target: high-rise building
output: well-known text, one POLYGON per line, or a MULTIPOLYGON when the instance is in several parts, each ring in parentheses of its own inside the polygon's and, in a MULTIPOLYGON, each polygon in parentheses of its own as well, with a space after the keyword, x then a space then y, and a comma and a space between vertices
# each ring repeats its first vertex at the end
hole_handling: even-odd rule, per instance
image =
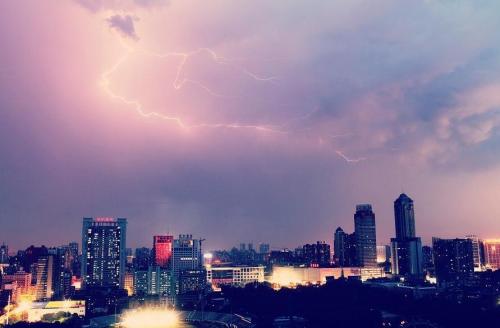
POLYGON ((174 276, 177 277, 181 270, 191 270, 200 269, 202 266, 202 241, 199 239, 193 239, 192 235, 184 235, 180 234, 178 239, 174 240, 173 256, 172 267, 174 276))
POLYGON ((37 266, 36 291, 36 300, 50 300, 54 293, 54 280, 55 262, 54 255, 46 255, 38 258, 36 266, 37 266))
POLYGON ((173 293, 173 289, 171 288, 172 284, 172 270, 168 269, 157 266, 150 266, 148 271, 147 292, 150 295, 171 296, 173 293))
POLYGON ((396 231, 396 239, 405 239, 412 238, 416 237, 415 224, 414 205, 413 200, 406 195, 407 194, 402 193, 394 202, 395 227, 396 231))
POLYGON ((422 246, 422 256, 423 268, 424 274, 431 276, 435 276, 435 272, 433 256, 432 249, 430 246, 422 246))
POLYGON ((148 292, 148 279, 149 271, 147 270, 135 270, 134 273, 133 285, 134 295, 146 295, 148 292))
POLYGON ((125 275, 126 251, 126 232, 127 220, 123 218, 83 218, 82 241, 82 266, 81 270, 84 287, 118 287, 123 288, 125 275))
POLYGON ((369 204, 361 204, 356 206, 356 212, 354 216, 356 247, 356 265, 362 267, 377 267, 376 237, 375 214, 372 210, 372 206, 369 204))
POLYGON ((414 204, 412 199, 403 193, 394 202, 395 229, 396 233, 396 238, 391 238, 392 258, 392 272, 393 274, 413 279, 421 279, 423 276, 423 264, 421 238, 416 237, 415 224, 414 204))
POLYGON ((135 270, 147 270, 150 265, 151 250, 149 248, 143 247, 141 248, 136 248, 135 252, 134 265, 135 270))
POLYGON ((473 252, 473 247, 470 239, 443 239, 433 237, 433 253, 437 283, 441 287, 456 287, 467 286, 472 280, 474 271, 473 252))
POLYGON ((483 263, 482 259, 481 258, 481 249, 480 251, 481 244, 481 240, 475 235, 468 235, 464 238, 470 239, 472 243, 473 251, 474 267, 474 271, 482 271, 483 263))
POLYGON ((333 246, 334 244, 334 261, 337 266, 342 266, 342 267, 346 266, 346 241, 347 235, 340 226, 335 230, 333 246))
POLYGON ((500 239, 487 239, 483 241, 485 258, 486 268, 494 270, 499 270, 500 268, 500 239))
POLYGON ((173 240, 173 236, 163 235, 157 235, 153 237, 153 255, 154 265, 162 268, 166 268, 169 266, 172 255, 173 240))
POLYGON ((303 259, 309 266, 314 267, 326 267, 330 266, 330 260, 331 256, 330 245, 324 242, 317 241, 316 244, 307 244, 303 246, 303 251, 302 253, 303 259))
POLYGON ((7 245, 3 243, 0 247, 0 264, 5 264, 9 263, 9 254, 8 247, 7 245))

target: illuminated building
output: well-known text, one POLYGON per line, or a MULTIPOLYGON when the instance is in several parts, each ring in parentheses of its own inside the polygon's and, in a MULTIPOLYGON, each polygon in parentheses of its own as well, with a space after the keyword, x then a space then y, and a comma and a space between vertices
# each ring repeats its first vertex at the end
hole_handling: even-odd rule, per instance
POLYGON ((264 266, 257 266, 253 267, 247 266, 223 266, 219 267, 215 266, 206 266, 207 278, 207 282, 214 287, 218 287, 222 285, 243 286, 249 283, 260 282, 264 281, 264 266))
POLYGON ((134 271, 134 295, 146 295, 148 291, 148 270, 138 270, 134 271))
POLYGON ((66 300, 64 301, 38 302, 31 303, 26 311, 28 315, 28 322, 34 322, 41 321, 44 315, 50 314, 67 313, 71 315, 77 315, 83 317, 85 316, 85 301, 74 301, 66 300))
POLYGON ((170 269, 166 269, 158 266, 152 266, 148 269, 147 284, 147 294, 151 295, 155 295, 168 296, 173 294, 172 287, 171 289, 172 283, 172 273, 170 269))
POLYGON ((128 297, 134 295, 134 274, 131 272, 127 272, 125 273, 124 284, 124 289, 127 290, 128 297))
POLYGON ((465 236, 465 238, 471 240, 473 249, 474 269, 474 271, 479 272, 477 271, 482 271, 483 267, 483 262, 481 254, 481 241, 477 236, 473 235, 467 235, 469 236, 465 236))
POLYGON ((391 243, 392 257, 391 261, 392 265, 392 273, 409 279, 419 279, 423 278, 423 260, 421 239, 416 236, 414 206, 413 200, 403 193, 394 202, 395 229, 396 233, 396 238, 391 238, 391 243))
POLYGON ((310 266, 315 267, 326 267, 330 266, 330 261, 331 255, 330 250, 330 246, 324 242, 317 241, 316 244, 307 244, 303 246, 302 251, 302 257, 305 263, 306 263, 310 266))
POLYGON ((485 258, 486 267, 493 270, 499 270, 500 268, 500 239, 487 239, 483 241, 485 258))
POLYGON ((54 293, 54 280, 55 260, 53 255, 47 255, 39 258, 37 262, 37 267, 36 290, 36 294, 35 296, 36 300, 50 300, 54 293))
POLYGON ((442 239, 433 237, 433 251, 436 277, 438 286, 446 288, 447 287, 460 287, 470 284, 474 272, 473 251, 471 239, 442 239))
POLYGON ((172 255, 173 236, 168 236, 158 235, 153 237, 153 255, 154 265, 162 268, 166 268, 169 266, 172 255))
POLYGON ((126 227, 127 223, 126 219, 120 218, 98 218, 94 219, 90 218, 83 218, 82 241, 82 267, 81 271, 83 280, 83 287, 124 287, 124 280, 126 257, 126 227))
POLYGON ((15 281, 22 294, 29 294, 31 291, 31 285, 32 277, 31 273, 27 273, 24 271, 18 271, 13 274, 7 274, 2 276, 2 285, 8 283, 10 283, 15 281))
POLYGON ((391 255, 391 248, 387 245, 378 245, 377 248, 377 263, 380 264, 385 263, 390 261, 391 255))
POLYGON ((351 267, 319 268, 303 267, 283 266, 274 266, 270 282, 274 284, 277 284, 282 287, 301 285, 318 284, 325 284, 328 278, 333 278, 337 279, 343 277, 356 277, 363 281, 374 278, 380 278, 385 277, 384 269, 378 268, 369 268, 351 267))
POLYGON ((377 267, 376 254, 376 237, 375 214, 372 210, 372 206, 369 204, 356 205, 356 213, 354 214, 355 232, 354 232, 356 243, 356 266, 363 267, 377 267))
POLYGON ((181 270, 194 270, 202 268, 202 252, 201 248, 202 244, 202 241, 198 239, 193 239, 192 235, 179 235, 179 238, 174 240, 172 268, 176 278, 181 270))

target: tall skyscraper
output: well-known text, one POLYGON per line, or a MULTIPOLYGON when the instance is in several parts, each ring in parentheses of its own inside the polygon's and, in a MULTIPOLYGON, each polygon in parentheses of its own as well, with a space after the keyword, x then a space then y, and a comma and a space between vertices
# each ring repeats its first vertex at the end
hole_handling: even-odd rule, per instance
POLYGON ((500 239, 487 239, 483 241, 486 267, 489 269, 495 270, 499 270, 500 268, 500 239))
POLYGON ((399 239, 404 239, 413 238, 416 236, 415 227, 415 222, 414 207, 413 200, 406 195, 407 194, 402 193, 394 202, 394 212, 395 218, 396 238, 399 239))
POLYGON ((354 232, 356 243, 356 264, 361 267, 377 267, 376 235, 375 214, 372 210, 372 206, 369 204, 361 204, 356 206, 356 213, 354 214, 355 234, 354 232))
POLYGON ((423 260, 421 240, 419 237, 416 237, 414 208, 413 200, 403 193, 394 202, 395 229, 396 233, 396 238, 391 238, 392 258, 392 270, 393 274, 412 279, 419 279, 423 277, 423 260))
POLYGON ((123 218, 84 218, 82 232, 82 267, 81 271, 83 280, 84 287, 124 287, 126 255, 126 232, 127 220, 123 218))
POLYGON ((474 268, 472 243, 470 239, 442 239, 433 237, 433 251, 436 275, 438 286, 443 287, 457 287, 469 285, 473 277, 474 268))
POLYGON ((342 267, 346 266, 346 241, 347 235, 343 230, 341 227, 338 227, 335 232, 334 237, 334 261, 337 266, 342 266, 342 267))
POLYGON ((154 265, 158 266, 162 268, 167 268, 170 263, 172 255, 173 243, 173 236, 163 235, 158 235, 153 237, 153 253, 154 265))

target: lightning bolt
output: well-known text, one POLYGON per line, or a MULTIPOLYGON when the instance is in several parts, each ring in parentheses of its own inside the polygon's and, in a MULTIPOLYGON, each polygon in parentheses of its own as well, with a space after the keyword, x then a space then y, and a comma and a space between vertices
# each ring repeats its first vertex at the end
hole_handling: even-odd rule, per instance
POLYGON ((339 150, 335 150, 335 153, 343 159, 348 163, 357 163, 365 160, 368 158, 363 157, 355 158, 351 158, 346 155, 341 151, 339 150))
MULTIPOLYGON (((168 57, 180 58, 172 84, 174 90, 180 90, 187 84, 193 84, 204 90, 209 94, 215 97, 226 98, 232 98, 229 96, 220 94, 214 91, 199 81, 182 77, 182 73, 190 58, 197 55, 205 53, 217 64, 230 66, 239 71, 246 76, 256 81, 261 82, 277 83, 278 78, 273 76, 269 77, 263 77, 258 75, 239 65, 234 64, 231 60, 221 56, 211 49, 207 48, 200 48, 196 50, 188 52, 179 52, 159 53, 143 50, 137 50, 123 43, 122 44, 127 52, 121 57, 108 69, 104 71, 101 75, 99 83, 106 94, 111 98, 133 108, 141 117, 159 119, 171 122, 184 129, 201 128, 208 128, 217 129, 221 128, 230 129, 247 129, 264 132, 272 133, 287 134, 291 133, 288 129, 292 123, 309 119, 318 111, 318 109, 279 125, 242 124, 238 123, 208 123, 188 124, 181 118, 176 116, 172 116, 156 111, 146 111, 139 100, 130 99, 114 91, 111 85, 111 80, 112 76, 120 67, 126 63, 131 54, 138 52, 148 56, 159 58, 170 58, 168 57)), ((366 160, 366 157, 352 158, 346 156, 342 150, 334 150, 335 154, 349 164, 354 164, 366 160)), ((351 136, 350 133, 335 135, 326 135, 333 139, 335 138, 351 136)), ((320 137, 321 143, 325 141, 320 137)))
MULTIPOLYGON (((131 54, 138 51, 123 43, 122 44, 127 50, 126 54, 120 58, 108 69, 101 74, 100 85, 106 94, 112 99, 117 100, 128 106, 133 107, 138 114, 146 118, 156 118, 172 122, 184 129, 199 128, 218 128, 241 129, 251 129, 259 131, 277 133, 287 133, 279 129, 279 126, 275 125, 244 124, 236 123, 212 123, 188 124, 179 117, 169 115, 155 111, 149 111, 145 110, 141 102, 137 100, 130 99, 115 92, 111 86, 111 76, 127 61, 131 54)), ((215 92, 199 81, 185 78, 181 78, 184 68, 189 59, 193 56, 207 52, 214 62, 218 64, 231 66, 238 69, 247 76, 257 81, 268 82, 273 82, 277 81, 277 77, 261 77, 240 66, 233 64, 227 59, 218 55, 216 52, 208 48, 201 48, 190 52, 172 52, 161 54, 144 50, 138 50, 142 53, 159 58, 179 57, 180 61, 177 67, 172 87, 176 90, 180 90, 185 84, 190 83, 196 85, 211 95, 215 97, 229 98, 229 96, 222 95, 215 92)))

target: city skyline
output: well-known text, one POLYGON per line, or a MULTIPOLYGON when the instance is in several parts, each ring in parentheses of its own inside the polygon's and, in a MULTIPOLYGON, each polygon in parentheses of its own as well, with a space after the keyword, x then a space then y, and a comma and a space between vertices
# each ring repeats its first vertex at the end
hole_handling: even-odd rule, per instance
POLYGON ((208 249, 228 248, 241 242, 270 243, 274 248, 293 247, 322 240, 331 244, 336 227, 354 232, 353 216, 356 204, 371 203, 377 218, 377 244, 388 244, 395 235, 393 201, 404 191, 414 200, 417 235, 428 246, 432 237, 453 238, 473 234, 485 239, 497 237, 499 231, 500 121, 500 37, 499 2, 487 0, 477 7, 466 1, 423 1, 374 3, 367 0, 345 1, 289 1, 285 4, 260 0, 244 6, 228 0, 218 0, 217 5, 189 0, 43 1, 1 1, 0 41, 4 46, 0 56, 0 238, 12 251, 33 245, 59 245, 79 239, 82 217, 127 217, 128 247, 150 246, 152 235, 189 233, 205 239, 208 249))

